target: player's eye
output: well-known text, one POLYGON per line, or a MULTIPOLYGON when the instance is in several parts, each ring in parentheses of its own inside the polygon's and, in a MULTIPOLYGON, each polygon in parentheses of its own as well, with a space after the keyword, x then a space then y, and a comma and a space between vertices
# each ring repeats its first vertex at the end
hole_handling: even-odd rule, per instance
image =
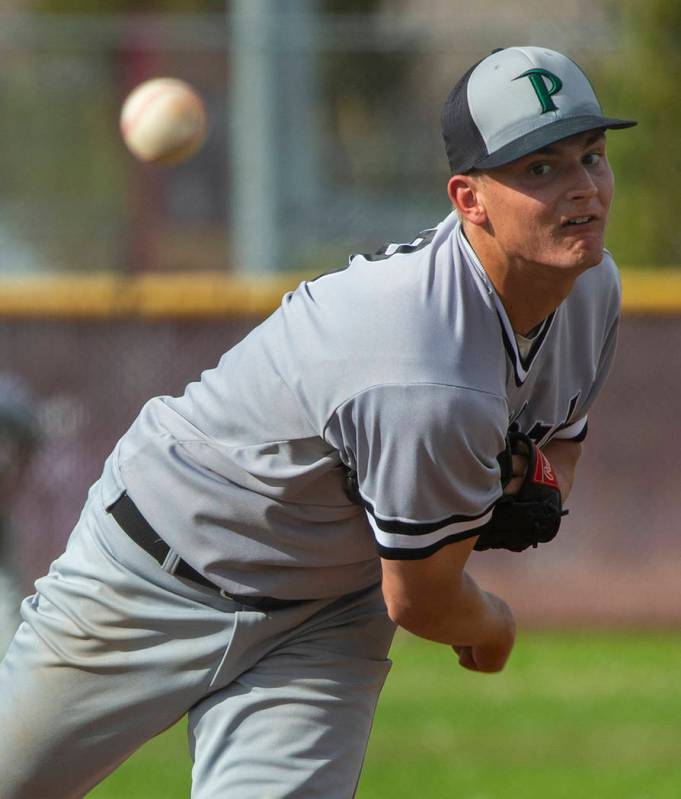
POLYGON ((536 163, 529 166, 529 170, 532 175, 540 176, 545 175, 549 173, 551 169, 550 165, 547 163, 536 163))
POLYGON ((584 165, 594 166, 598 164, 601 160, 602 154, 598 152, 594 152, 588 154, 584 156, 583 161, 584 165))

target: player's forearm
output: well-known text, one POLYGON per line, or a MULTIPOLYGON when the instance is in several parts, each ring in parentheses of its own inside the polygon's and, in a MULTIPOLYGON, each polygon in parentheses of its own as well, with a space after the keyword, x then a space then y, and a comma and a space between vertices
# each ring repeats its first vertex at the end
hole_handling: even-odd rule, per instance
POLYGON ((396 623, 419 637, 454 646, 475 646, 484 645, 497 640, 505 641, 514 636, 514 623, 512 614, 505 602, 493 594, 482 590, 471 576, 464 571, 458 580, 451 580, 446 590, 426 596, 422 595, 413 602, 397 600, 389 604, 389 613, 396 623))
POLYGON ((499 645, 503 648, 510 647, 515 634, 515 623, 512 612, 504 600, 492 593, 482 590, 471 576, 463 572, 458 591, 453 597, 442 616, 441 636, 438 640, 454 646, 469 646, 474 647, 499 645))

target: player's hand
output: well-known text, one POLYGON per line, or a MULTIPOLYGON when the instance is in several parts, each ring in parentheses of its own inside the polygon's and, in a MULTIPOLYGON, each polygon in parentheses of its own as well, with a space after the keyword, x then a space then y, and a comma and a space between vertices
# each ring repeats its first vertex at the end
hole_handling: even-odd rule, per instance
POLYGON ((499 673, 504 667, 510 654, 510 649, 491 648, 480 646, 475 647, 467 646, 460 647, 454 646, 453 648, 458 656, 459 663, 464 669, 482 673, 499 673))
POLYGON ((515 639, 516 625, 511 609, 502 599, 490 593, 486 593, 487 598, 492 604, 498 619, 498 625, 490 639, 482 643, 471 646, 459 646, 455 645, 452 647, 458 656, 460 665, 464 668, 473 671, 484 673, 496 673, 503 669, 511 653, 515 639))
MULTIPOLYGON (((542 452, 548 459, 553 469, 560 487, 562 503, 565 503, 570 493, 574 480, 577 463, 582 453, 582 444, 567 440, 554 439, 542 448, 542 452)), ((512 478, 505 487, 503 493, 507 495, 516 496, 525 478, 528 464, 528 458, 521 454, 512 454, 512 478)))
POLYGON ((525 455, 519 454, 512 454, 512 477, 505 487, 503 492, 504 494, 513 496, 517 494, 521 487, 525 478, 529 461, 525 455))

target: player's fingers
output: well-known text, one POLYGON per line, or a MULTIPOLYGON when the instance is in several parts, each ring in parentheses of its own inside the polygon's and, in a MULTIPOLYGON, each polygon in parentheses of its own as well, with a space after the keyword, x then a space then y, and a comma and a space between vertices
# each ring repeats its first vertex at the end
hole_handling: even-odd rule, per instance
POLYGON ((473 661, 475 664, 475 670, 484 673, 496 673, 503 670, 510 654, 510 650, 502 648, 476 648, 474 654, 473 661))
POLYGON ((514 477, 524 477, 527 469, 528 463, 528 459, 526 456, 517 454, 512 454, 512 473, 514 477))
POLYGON ((512 478, 507 484, 504 489, 504 494, 511 495, 517 494, 524 480, 528 464, 528 460, 525 456, 514 454, 512 457, 512 478))
POLYGON ((523 482, 523 478, 519 477, 513 477, 504 488, 503 493, 512 496, 518 493, 523 482))
POLYGON ((474 658, 473 659, 472 647, 468 646, 453 646, 454 651, 457 653, 460 666, 469 670, 477 671, 477 667, 474 658))

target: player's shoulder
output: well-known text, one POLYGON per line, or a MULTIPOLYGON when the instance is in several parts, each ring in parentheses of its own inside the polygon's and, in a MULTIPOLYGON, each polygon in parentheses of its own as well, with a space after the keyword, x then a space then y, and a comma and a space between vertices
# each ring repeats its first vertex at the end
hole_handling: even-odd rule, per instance
POLYGON ((401 342, 417 348, 422 338, 444 337, 449 320, 443 317, 441 297, 447 292, 442 282, 448 280, 447 270, 441 268, 440 251, 447 251, 446 243, 455 229, 448 218, 435 227, 424 230, 404 243, 391 242, 372 253, 353 254, 344 268, 324 273, 313 279, 303 282, 290 298, 298 324, 301 316, 311 314, 319 317, 327 335, 332 335, 336 328, 346 343, 351 344, 354 338, 366 344, 369 338, 378 344, 384 335, 392 350, 401 342))
POLYGON ((454 214, 450 214, 436 225, 425 229, 401 241, 390 241, 385 243, 375 251, 355 253, 348 258, 348 266, 364 271, 367 278, 383 280, 387 274, 396 277, 409 275, 410 268, 416 270, 430 258, 433 251, 439 250, 444 242, 454 235, 456 230, 456 218, 454 214))
POLYGON ((353 253, 348 260, 349 264, 371 263, 378 266, 392 259, 392 265, 398 262, 405 263, 414 263, 420 258, 422 253, 431 246, 438 231, 438 227, 433 227, 421 231, 407 242, 387 242, 375 251, 366 253, 353 253))

